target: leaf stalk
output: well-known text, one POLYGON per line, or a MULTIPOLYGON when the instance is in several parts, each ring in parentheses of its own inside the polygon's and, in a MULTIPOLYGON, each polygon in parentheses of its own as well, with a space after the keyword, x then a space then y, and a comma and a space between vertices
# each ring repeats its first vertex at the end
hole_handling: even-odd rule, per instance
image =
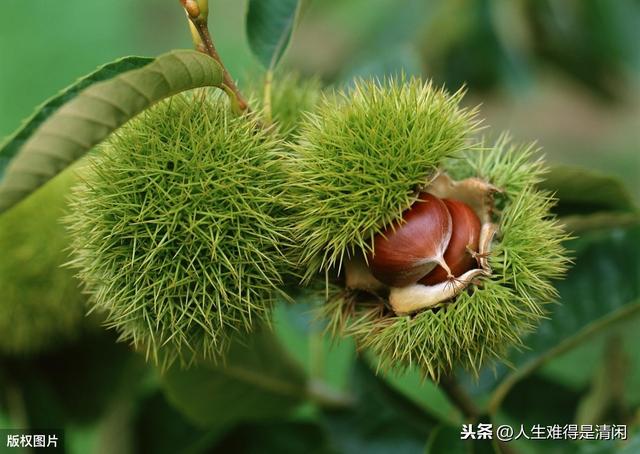
POLYGON ((194 40, 195 47, 200 51, 210 56, 219 63, 223 70, 223 88, 227 93, 232 92, 233 94, 234 108, 241 112, 250 111, 248 104, 246 100, 233 80, 216 49, 208 27, 208 4, 207 0, 180 0, 190 22, 191 29, 194 40))

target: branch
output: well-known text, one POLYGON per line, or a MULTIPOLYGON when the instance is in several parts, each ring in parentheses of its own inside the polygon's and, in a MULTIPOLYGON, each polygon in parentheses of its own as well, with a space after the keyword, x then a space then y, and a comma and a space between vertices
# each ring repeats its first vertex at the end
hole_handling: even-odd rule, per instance
MULTIPOLYGON (((448 375, 440 378, 438 385, 443 390, 450 400, 463 414, 468 421, 475 422, 483 415, 481 410, 476 405, 471 398, 459 384, 453 375, 448 375)), ((495 440, 499 449, 501 454, 516 454, 517 450, 505 442, 495 440)))
POLYGON ((223 70, 223 87, 231 99, 234 106, 239 113, 250 110, 246 100, 236 85, 221 59, 216 49, 208 28, 208 0, 179 0, 184 8, 193 30, 198 34, 194 36, 194 41, 197 49, 207 54, 213 58, 219 63, 223 70), (198 36, 199 40, 195 39, 198 36))
POLYGON ((488 404, 488 413, 495 414, 505 398, 511 390, 520 380, 529 375, 550 360, 575 347, 585 340, 594 336, 610 326, 620 321, 636 315, 640 310, 640 299, 626 306, 617 310, 598 320, 584 327, 572 336, 565 339, 543 354, 522 365, 505 377, 493 392, 488 404))
POLYGON ((447 375, 441 377, 438 384, 440 388, 444 391, 451 401, 463 414, 467 420, 474 421, 480 417, 481 413, 480 409, 475 404, 471 398, 459 384, 453 375, 447 375))

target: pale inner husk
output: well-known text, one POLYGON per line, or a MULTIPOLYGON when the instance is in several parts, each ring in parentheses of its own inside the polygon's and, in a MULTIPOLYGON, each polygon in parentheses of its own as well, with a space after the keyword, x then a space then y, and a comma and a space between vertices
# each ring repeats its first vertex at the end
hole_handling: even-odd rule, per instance
POLYGON ((493 203, 493 193, 500 192, 498 188, 479 178, 470 178, 459 181, 452 180, 446 173, 439 173, 424 190, 440 198, 447 198, 459 200, 470 206, 478 216, 481 222, 481 229, 477 256, 478 268, 473 269, 454 279, 448 280, 435 285, 424 285, 418 283, 403 287, 388 287, 373 276, 362 257, 354 258, 348 261, 345 266, 346 286, 349 289, 363 290, 375 293, 389 292, 389 303, 394 312, 399 315, 409 314, 450 301, 469 286, 483 277, 491 277, 491 270, 487 258, 491 251, 492 242, 498 228, 492 221, 493 203))

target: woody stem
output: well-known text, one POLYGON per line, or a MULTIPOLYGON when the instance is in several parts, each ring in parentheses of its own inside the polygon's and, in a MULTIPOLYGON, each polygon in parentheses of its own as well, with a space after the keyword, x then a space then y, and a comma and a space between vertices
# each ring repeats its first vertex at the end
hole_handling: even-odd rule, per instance
POLYGON ((183 7, 191 24, 194 43, 197 49, 207 54, 219 63, 223 71, 223 82, 222 87, 231 98, 232 103, 239 113, 250 110, 246 100, 236 85, 222 61, 213 42, 208 26, 208 0, 179 0, 183 7))
POLYGON ((201 39, 207 54, 213 58, 219 63, 223 70, 223 83, 235 96, 237 100, 238 106, 241 111, 245 111, 249 109, 248 103, 233 80, 230 74, 224 65, 216 49, 208 29, 207 21, 200 18, 190 18, 190 19, 197 31, 201 39))
POLYGON ((480 417, 481 413, 480 409, 475 404, 471 398, 459 384, 453 375, 445 375, 440 378, 439 385, 440 387, 445 393, 453 404, 462 412, 465 418, 470 421, 475 421, 480 417))

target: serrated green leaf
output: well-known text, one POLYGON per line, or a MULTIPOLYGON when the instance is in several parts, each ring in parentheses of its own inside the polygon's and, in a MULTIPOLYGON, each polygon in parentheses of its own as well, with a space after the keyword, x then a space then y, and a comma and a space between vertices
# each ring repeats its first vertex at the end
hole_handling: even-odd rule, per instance
POLYGON ((595 171, 578 167, 561 165, 552 166, 544 181, 539 184, 541 188, 554 192, 559 201, 555 210, 560 216, 587 214, 597 212, 632 212, 638 210, 631 195, 626 189, 621 181, 612 176, 595 171))
POLYGON ((0 145, 0 181, 1 181, 9 161, 13 158, 38 127, 43 123, 62 106, 72 100, 83 90, 96 83, 111 79, 121 73, 140 68, 152 62, 155 59, 146 57, 128 56, 106 64, 100 67, 93 72, 81 78, 71 85, 36 108, 32 116, 25 121, 19 129, 2 141, 0 145))
POLYGON ((196 424, 210 429, 227 427, 242 421, 257 421, 286 415, 307 397, 307 386, 305 374, 285 353, 271 332, 265 329, 250 335, 246 334, 232 345, 227 356, 224 364, 202 364, 187 370, 176 367, 169 369, 162 378, 163 387, 170 402, 196 424))
POLYGON ((571 242, 567 246, 575 253, 575 265, 564 281, 560 281, 557 286, 562 303, 552 308, 548 319, 543 322, 537 331, 526 339, 527 350, 515 352, 509 357, 516 369, 508 374, 504 368, 499 368, 497 378, 505 378, 494 392, 490 406, 494 411, 514 385, 553 358, 574 347, 617 322, 640 315, 640 226, 628 229, 615 229, 603 232, 596 232, 571 242))
POLYGON ((289 45, 294 27, 300 8, 301 0, 249 0, 246 22, 247 33, 250 46, 252 51, 266 69, 274 69, 289 45))
MULTIPOLYGON (((122 73, 108 80, 90 85, 57 110, 37 127, 9 161, 0 162, 0 169, 6 168, 0 184, 0 213, 16 204, 84 154, 131 118, 162 99, 186 90, 206 86, 219 86, 222 81, 222 69, 216 61, 206 55, 193 51, 174 51, 163 55, 141 68, 122 73)), ((0 155, 6 155, 3 148, 0 155)))

